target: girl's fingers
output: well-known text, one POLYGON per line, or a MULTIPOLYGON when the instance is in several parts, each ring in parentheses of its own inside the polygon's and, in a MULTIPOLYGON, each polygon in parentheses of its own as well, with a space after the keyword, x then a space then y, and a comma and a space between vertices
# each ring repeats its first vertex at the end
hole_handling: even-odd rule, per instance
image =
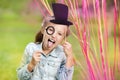
POLYGON ((39 56, 40 56, 42 52, 40 51, 35 51, 34 55, 39 56))
POLYGON ((40 61, 40 57, 38 57, 37 56, 36 61, 40 61))
POLYGON ((40 57, 41 55, 41 53, 37 53, 36 56, 36 57, 40 57))
POLYGON ((66 42, 66 43, 62 45, 65 49, 71 49, 71 47, 72 47, 70 43, 66 42))
POLYGON ((41 51, 35 51, 33 55, 33 60, 38 61, 40 61, 41 53, 41 51))

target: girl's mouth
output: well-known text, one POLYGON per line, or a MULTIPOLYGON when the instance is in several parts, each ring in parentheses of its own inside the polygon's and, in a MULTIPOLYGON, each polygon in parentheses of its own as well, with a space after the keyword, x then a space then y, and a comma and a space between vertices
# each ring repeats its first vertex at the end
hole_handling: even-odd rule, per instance
POLYGON ((55 40, 51 39, 48 39, 48 47, 51 47, 55 44, 55 40))

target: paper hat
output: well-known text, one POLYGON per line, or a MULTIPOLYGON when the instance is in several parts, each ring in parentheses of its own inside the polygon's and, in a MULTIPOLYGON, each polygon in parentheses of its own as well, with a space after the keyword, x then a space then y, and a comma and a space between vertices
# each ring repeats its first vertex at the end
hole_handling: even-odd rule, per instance
POLYGON ((55 19, 54 20, 50 20, 50 22, 57 24, 68 25, 68 26, 74 24, 66 19, 68 19, 68 8, 65 4, 57 3, 53 3, 52 6, 53 11, 55 19))

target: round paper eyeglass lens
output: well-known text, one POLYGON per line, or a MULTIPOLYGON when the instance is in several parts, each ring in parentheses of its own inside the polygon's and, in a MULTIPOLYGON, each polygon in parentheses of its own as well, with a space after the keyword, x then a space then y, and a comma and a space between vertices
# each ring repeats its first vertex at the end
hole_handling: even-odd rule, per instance
POLYGON ((46 31, 48 35, 52 35, 55 31, 54 27, 52 26, 48 26, 46 29, 46 31))

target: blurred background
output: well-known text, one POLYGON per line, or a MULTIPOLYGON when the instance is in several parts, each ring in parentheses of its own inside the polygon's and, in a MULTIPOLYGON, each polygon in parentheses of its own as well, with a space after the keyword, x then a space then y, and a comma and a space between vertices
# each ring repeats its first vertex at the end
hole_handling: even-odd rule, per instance
POLYGON ((32 0, 0 0, 0 80, 17 80, 16 70, 17 68, 20 64, 21 60, 24 50, 25 46, 30 42, 32 42, 34 41, 34 37, 36 33, 40 28, 41 22, 41 18, 39 10, 36 10, 36 8, 34 8, 34 3, 32 6, 32 0))
MULTIPOLYGON (((20 64, 23 53, 26 46, 29 42, 34 42, 34 39, 35 35, 40 28, 42 20, 42 16, 39 9, 35 4, 33 0, 0 0, 0 80, 17 80, 16 70, 17 68, 20 64)), ((76 58, 80 58, 81 63, 84 64, 85 64, 83 60, 84 56, 83 54, 80 54, 81 52, 80 46, 78 45, 79 43, 77 39, 72 37, 74 36, 72 34, 69 38, 68 36, 68 40, 73 46, 73 50, 75 54, 76 58)), ((107 0, 107 9, 108 13, 107 16, 110 16, 108 20, 109 20, 109 25, 107 25, 112 27, 109 27, 109 32, 108 32, 110 37, 113 38, 113 27, 112 29, 113 23, 113 15, 112 17, 113 9, 113 0, 107 0)), ((80 66, 76 66, 75 71, 73 78, 73 80, 78 80, 80 76, 79 77, 80 73, 79 71, 80 69, 81 71, 80 66)), ((110 41, 111 44, 110 48, 112 53, 113 52, 114 52, 113 48, 114 44, 113 46, 114 43, 111 43, 112 42, 114 42, 112 38, 110 41)), ((55 1, 56 0, 48 0, 49 3, 51 3, 55 1)), ((79 3, 81 4, 81 0, 78 1, 80 1, 79 3)), ((90 2, 93 0, 89 0, 90 2)), ((75 32, 74 28, 73 31, 74 32, 75 32)), ((112 55, 111 58, 112 59, 113 59, 112 55)), ((115 79, 118 80, 118 79, 119 78, 115 79)), ((98 31, 93 31, 96 32, 98 31)), ((117 76, 119 76, 118 74, 117 76)))

